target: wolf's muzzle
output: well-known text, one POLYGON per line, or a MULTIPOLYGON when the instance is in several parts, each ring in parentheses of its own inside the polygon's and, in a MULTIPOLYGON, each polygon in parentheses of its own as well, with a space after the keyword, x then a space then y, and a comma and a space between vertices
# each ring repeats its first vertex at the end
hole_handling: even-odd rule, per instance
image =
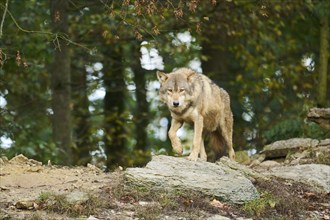
POLYGON ((179 106, 179 102, 178 101, 174 101, 173 104, 174 107, 178 107, 179 106))

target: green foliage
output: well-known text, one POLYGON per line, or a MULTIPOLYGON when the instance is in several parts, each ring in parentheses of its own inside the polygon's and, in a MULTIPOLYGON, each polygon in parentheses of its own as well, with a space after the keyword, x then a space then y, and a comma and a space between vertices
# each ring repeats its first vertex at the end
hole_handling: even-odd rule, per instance
POLYGON ((249 214, 251 216, 260 216, 268 209, 274 208, 277 202, 276 198, 274 198, 274 196, 268 192, 266 192, 260 195, 262 196, 258 199, 253 200, 248 202, 244 204, 243 210, 249 214))
POLYGON ((303 120, 304 119, 296 118, 291 118, 293 119, 288 119, 278 122, 273 126, 266 130, 263 134, 266 141, 264 142, 269 143, 270 143, 274 142, 278 140, 283 140, 292 138, 297 137, 306 137, 318 139, 323 139, 325 138, 330 134, 319 126, 314 123, 308 123, 303 120))
POLYGON ((296 119, 290 119, 283 121, 276 124, 268 130, 264 131, 264 136, 267 141, 267 143, 271 143, 277 140, 282 140, 289 139, 295 137, 299 137, 303 135, 303 131, 302 127, 304 122, 301 121, 296 119))

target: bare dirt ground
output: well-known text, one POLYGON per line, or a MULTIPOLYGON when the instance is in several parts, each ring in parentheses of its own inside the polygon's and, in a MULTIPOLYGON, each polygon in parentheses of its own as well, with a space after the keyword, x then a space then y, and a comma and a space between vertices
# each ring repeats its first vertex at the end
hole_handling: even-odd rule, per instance
POLYGON ((56 215, 56 214, 49 216, 49 213, 42 213, 38 206, 40 206, 38 199, 44 194, 63 194, 81 197, 88 195, 93 195, 98 196, 103 191, 105 187, 109 187, 115 178, 115 174, 106 174, 93 165, 86 167, 76 167, 72 168, 66 167, 59 167, 50 165, 46 166, 37 161, 29 159, 20 155, 11 160, 3 162, 0 166, 0 219, 19 219, 38 218, 35 216, 40 216, 40 219, 67 219, 67 216, 56 215), (36 211, 40 212, 36 215, 36 211))
POLYGON ((202 198, 198 195, 193 193, 176 195, 156 192, 127 190, 124 185, 122 172, 105 173, 93 165, 85 167, 62 167, 50 165, 43 165, 39 162, 20 155, 8 161, 5 157, 0 160, 0 219, 26 219, 30 220, 53 219, 86 219, 90 220, 105 219, 208 219, 224 219, 219 216, 225 216, 229 219, 319 219, 325 220, 330 219, 329 194, 318 194, 307 190, 302 186, 286 184, 280 181, 267 182, 255 182, 262 195, 261 199, 243 207, 223 203, 213 198, 202 198))

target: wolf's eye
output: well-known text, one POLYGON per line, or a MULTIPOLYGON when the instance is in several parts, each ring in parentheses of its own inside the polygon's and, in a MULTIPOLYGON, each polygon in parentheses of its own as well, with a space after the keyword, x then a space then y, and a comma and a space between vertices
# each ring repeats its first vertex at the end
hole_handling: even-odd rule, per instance
POLYGON ((168 92, 172 93, 173 90, 171 89, 167 89, 168 92))
POLYGON ((180 92, 184 92, 186 90, 184 88, 180 88, 179 90, 180 92))

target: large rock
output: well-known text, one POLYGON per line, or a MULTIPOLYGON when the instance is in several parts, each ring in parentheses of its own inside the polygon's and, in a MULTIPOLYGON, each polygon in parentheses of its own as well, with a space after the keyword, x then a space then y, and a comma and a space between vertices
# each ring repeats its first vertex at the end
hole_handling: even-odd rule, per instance
POLYGON ((305 164, 303 165, 274 167, 263 173, 266 175, 278 177, 278 178, 282 178, 294 181, 295 182, 299 182, 308 185, 317 191, 324 192, 330 192, 330 166, 322 164, 305 164))
POLYGON ((290 153, 294 153, 300 150, 315 147, 319 144, 319 141, 314 139, 306 138, 292 138, 292 139, 277 141, 264 147, 263 151, 261 153, 265 154, 267 159, 285 157, 290 153))
POLYGON ((258 198, 259 196, 258 192, 249 179, 239 172, 223 164, 218 164, 200 161, 194 162, 186 159, 166 156, 154 156, 151 162, 148 163, 145 168, 130 168, 125 171, 125 180, 126 185, 131 186, 151 187, 155 189, 164 190, 181 190, 179 191, 191 190, 200 192, 204 194, 216 197, 222 200, 238 204, 258 198))
POLYGON ((230 160, 228 157, 224 157, 220 158, 216 163, 219 165, 224 165, 230 167, 231 169, 236 170, 243 174, 248 178, 251 180, 257 180, 255 179, 265 180, 269 180, 269 177, 266 176, 258 172, 257 172, 250 168, 242 164, 240 164, 235 161, 230 160))
POLYGON ((309 110, 307 117, 309 120, 314 122, 318 124, 322 127, 328 130, 330 130, 330 108, 313 108, 309 110))

